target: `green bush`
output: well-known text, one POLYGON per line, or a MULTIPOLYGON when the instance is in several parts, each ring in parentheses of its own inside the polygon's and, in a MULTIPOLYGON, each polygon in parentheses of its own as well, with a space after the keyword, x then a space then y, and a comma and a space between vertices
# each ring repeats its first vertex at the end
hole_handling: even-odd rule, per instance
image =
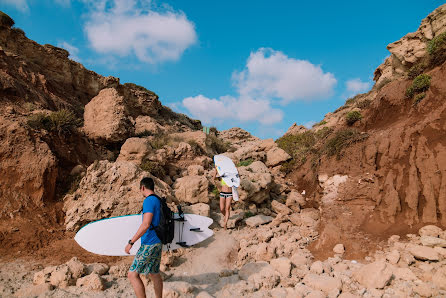
POLYGON ((248 166, 253 163, 254 160, 252 158, 248 158, 250 159, 244 160, 239 162, 237 166, 240 167, 244 166, 248 166))
POLYGON ((294 159, 289 160, 291 161, 287 161, 281 164, 280 171, 287 174, 291 172, 296 166, 296 160, 294 159))
POLYGON ((140 168, 145 171, 161 179, 165 176, 165 171, 163 167, 158 163, 153 161, 146 161, 141 164, 140 168))
POLYGON ((423 93, 417 94, 414 99, 413 102, 414 105, 417 105, 419 102, 425 98, 426 94, 424 91, 423 93))
POLYGON ((219 191, 217 187, 216 186, 211 184, 210 187, 210 191, 214 196, 217 200, 220 196, 219 191))
POLYGON ((324 139, 328 136, 333 132, 333 129, 329 127, 325 127, 315 132, 315 135, 317 139, 324 139))
POLYGON ((366 134, 362 134, 355 129, 348 128, 344 129, 338 131, 333 137, 326 142, 325 147, 325 152, 330 156, 336 155, 338 159, 341 157, 341 153, 343 149, 354 143, 365 140, 369 136, 366 134))
POLYGON ((414 65, 409 69, 408 73, 408 77, 411 79, 413 79, 423 73, 426 68, 426 65, 423 63, 419 63, 414 65))
POLYGON ((188 143, 191 147, 193 151, 194 152, 198 154, 204 153, 203 152, 203 150, 201 146, 194 140, 189 140, 188 143))
POLYGON ((27 122, 28 126, 29 126, 34 129, 43 129, 49 131, 51 130, 51 120, 47 114, 43 113, 37 113, 29 116, 27 122))
POLYGON ((247 211, 246 213, 245 211, 245 215, 244 218, 248 218, 253 216, 256 215, 251 212, 252 211, 247 211))
POLYGON ((429 41, 427 46, 427 50, 430 56, 432 66, 439 65, 442 63, 446 60, 446 32, 443 32, 443 33, 435 37, 430 41, 429 41))
POLYGON ((10 28, 11 27, 15 24, 14 20, 8 15, 1 11, 0 12, 0 26, 5 26, 10 28))
POLYGON ((49 132, 54 131, 60 133, 65 132, 69 132, 80 126, 82 123, 80 119, 78 119, 74 113, 68 110, 63 109, 58 111, 53 112, 48 115, 44 113, 37 113, 30 116, 29 115, 27 123, 31 128, 38 129, 43 129, 49 131, 49 132))
POLYGON ((360 112, 358 111, 351 111, 346 114, 346 120, 348 125, 352 125, 359 120, 362 119, 362 116, 360 112))
POLYGON ((428 90, 430 86, 431 77, 429 75, 425 74, 421 74, 414 79, 412 83, 406 90, 406 95, 408 98, 412 98, 415 94, 422 92, 424 92, 428 90))
POLYGON ((207 135, 206 136, 205 143, 208 148, 212 148, 211 149, 219 154, 226 152, 230 150, 231 150, 231 143, 229 142, 225 142, 216 136, 211 134, 207 135))
POLYGON ((75 127, 79 127, 82 123, 80 119, 76 117, 76 115, 72 112, 68 110, 64 109, 57 111, 50 114, 49 117, 51 121, 52 127, 52 129, 60 133, 61 132, 65 132, 72 131, 75 127))
POLYGON ((168 135, 164 134, 157 134, 154 138, 150 143, 151 147, 156 150, 161 149, 165 146, 170 142, 170 138, 168 135))
POLYGON ((366 99, 364 100, 363 100, 357 103, 356 106, 357 107, 361 109, 365 109, 365 108, 369 107, 372 101, 370 99, 366 99))
POLYGON ((311 151, 317 140, 315 134, 311 131, 307 131, 296 135, 289 134, 282 137, 275 141, 279 147, 285 151, 292 156, 295 160, 296 166, 305 163, 307 154, 311 151))

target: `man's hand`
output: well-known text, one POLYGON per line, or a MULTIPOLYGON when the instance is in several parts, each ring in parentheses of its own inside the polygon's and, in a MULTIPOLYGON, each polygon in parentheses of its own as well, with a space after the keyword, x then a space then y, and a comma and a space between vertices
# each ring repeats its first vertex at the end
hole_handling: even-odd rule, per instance
POLYGON ((127 244, 125 248, 125 252, 128 254, 130 254, 130 250, 132 247, 132 245, 131 244, 127 244))

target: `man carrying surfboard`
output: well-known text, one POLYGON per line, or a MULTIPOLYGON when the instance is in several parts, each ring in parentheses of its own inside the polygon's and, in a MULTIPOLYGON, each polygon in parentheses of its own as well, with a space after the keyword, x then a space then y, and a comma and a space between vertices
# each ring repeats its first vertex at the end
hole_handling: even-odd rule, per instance
POLYGON ((163 282, 159 272, 162 248, 162 244, 154 229, 150 229, 151 226, 158 226, 160 222, 161 212, 161 207, 160 200, 155 196, 154 189, 154 182, 152 178, 146 178, 141 179, 140 186, 140 192, 145 198, 143 204, 143 218, 142 223, 134 236, 129 241, 124 251, 129 255, 132 245, 141 237, 141 246, 136 255, 128 273, 128 277, 131 283, 137 297, 146 297, 144 285, 139 275, 148 273, 153 283, 156 298, 162 298, 163 286, 163 282))

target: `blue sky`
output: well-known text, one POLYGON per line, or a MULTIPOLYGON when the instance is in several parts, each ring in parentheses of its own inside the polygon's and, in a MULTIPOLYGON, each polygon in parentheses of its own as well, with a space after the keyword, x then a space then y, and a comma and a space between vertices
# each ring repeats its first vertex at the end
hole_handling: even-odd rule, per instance
POLYGON ((241 127, 262 138, 280 136, 294 123, 310 125, 321 120, 325 114, 341 106, 350 95, 370 90, 373 72, 388 54, 386 45, 417 29, 422 19, 444 2, 440 1, 293 1, 205 1, 201 0, 153 1, 129 0, 0 0, 0 9, 11 16, 28 37, 42 44, 48 43, 68 49, 73 58, 99 74, 119 77, 122 83, 135 82, 157 93, 162 103, 218 129, 225 129, 236 126, 241 127))

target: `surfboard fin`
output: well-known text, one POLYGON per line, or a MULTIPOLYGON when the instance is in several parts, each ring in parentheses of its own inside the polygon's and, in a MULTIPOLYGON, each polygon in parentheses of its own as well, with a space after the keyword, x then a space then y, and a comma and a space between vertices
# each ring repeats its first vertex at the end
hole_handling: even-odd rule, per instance
POLYGON ((199 228, 190 228, 190 231, 197 232, 204 232, 199 228))
POLYGON ((187 242, 178 242, 175 244, 177 244, 184 248, 189 248, 190 246, 185 243, 187 242))

